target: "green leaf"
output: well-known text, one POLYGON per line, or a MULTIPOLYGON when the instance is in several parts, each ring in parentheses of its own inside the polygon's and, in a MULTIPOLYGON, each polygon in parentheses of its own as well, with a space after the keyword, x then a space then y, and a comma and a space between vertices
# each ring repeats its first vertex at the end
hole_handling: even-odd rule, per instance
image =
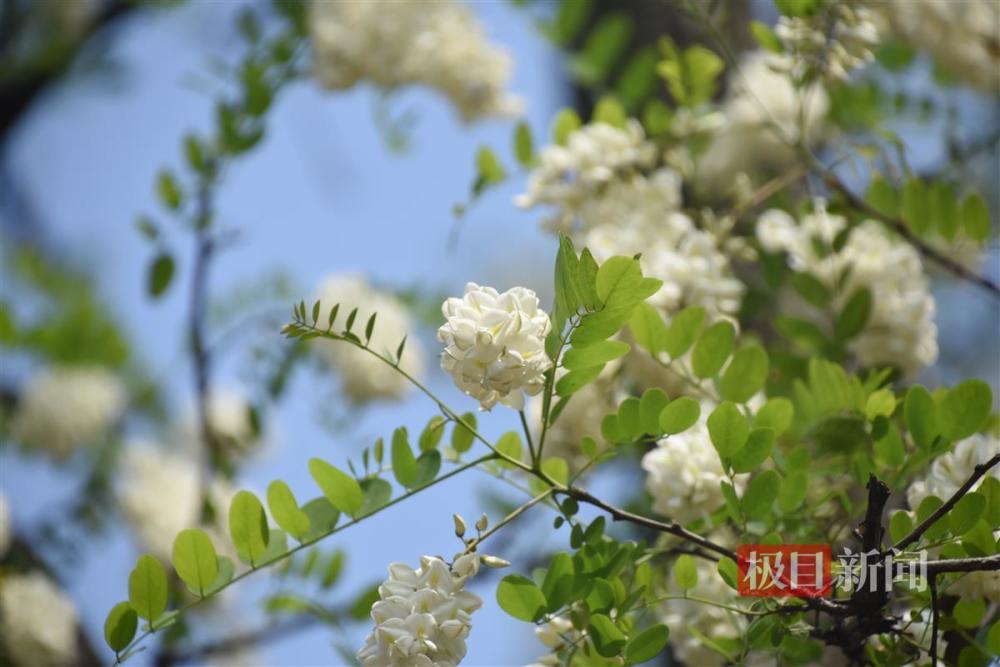
POLYGON ((267 499, 271 513, 279 527, 300 542, 304 541, 305 537, 309 532, 311 523, 308 515, 299 508, 296 498, 286 483, 280 480, 275 480, 268 486, 267 499))
POLYGON ((318 458, 312 458, 309 462, 309 470, 312 477, 332 506, 341 512, 356 517, 363 504, 364 498, 358 482, 351 476, 332 465, 318 458))
POLYGON ((986 641, 988 648, 995 654, 1000 655, 1000 618, 993 623, 988 632, 986 641))
POLYGON ((619 128, 624 128, 628 118, 627 112, 622 104, 612 95, 605 95, 599 99, 594 108, 592 116, 592 122, 601 122, 619 128))
POLYGON ((128 647, 136 633, 138 622, 138 618, 135 610, 129 602, 120 602, 111 609, 106 618, 104 629, 104 634, 107 645, 117 654, 128 647))
POLYGON ((799 295, 809 303, 818 307, 824 307, 830 302, 831 294, 828 288, 810 273, 800 272, 792 275, 789 282, 799 295))
POLYGON ((738 588, 738 569, 735 561, 727 557, 723 557, 718 561, 717 568, 718 574, 729 587, 735 590, 738 588))
POLYGON ((693 557, 687 554, 682 554, 677 559, 673 568, 673 573, 674 579, 678 586, 686 591, 692 589, 698 584, 698 572, 693 557))
POLYGON ((171 210, 175 210, 179 209, 183 202, 183 194, 173 174, 170 170, 164 169, 159 172, 157 180, 157 191, 162 204, 167 208, 171 210))
POLYGON ((614 87, 617 95, 629 109, 635 110, 644 102, 650 99, 656 91, 658 83, 657 73, 658 55, 656 49, 650 45, 634 50, 618 76, 614 87))
POLYGON ((744 445, 748 438, 750 429, 747 419, 732 402, 722 402, 707 419, 707 425, 711 439, 720 457, 727 458, 734 456, 744 445))
POLYGON ((876 50, 875 55, 876 59, 880 65, 888 71, 893 72, 899 72, 905 69, 912 63, 916 56, 914 48, 904 40, 891 38, 883 41, 876 50))
POLYGON ((566 352, 561 363, 567 370, 576 370, 589 368, 595 366, 601 366, 628 353, 631 348, 626 342, 607 340, 580 347, 575 347, 566 352))
POLYGON ((735 338, 735 329, 729 321, 720 321, 708 328, 701 336, 695 344, 691 357, 692 369, 695 375, 700 378, 706 378, 714 376, 720 370, 732 351, 735 338))
MULTIPOLYGON (((229 557, 219 555, 217 559, 218 570, 216 576, 209 587, 205 591, 204 595, 209 596, 213 595, 222 589, 231 582, 235 571, 235 567, 233 562, 229 557)), ((189 585, 188 589, 197 594, 199 590, 193 589, 189 585)), ((265 562, 270 560, 266 554, 264 560, 265 562)), ((280 553, 286 551, 281 548, 280 553)))
POLYGON ((731 463, 733 471, 737 473, 745 473, 755 471, 772 453, 775 439, 774 432, 768 428, 756 428, 751 431, 744 447, 733 456, 731 463))
POLYGON ((876 461, 887 467, 896 467, 902 465, 905 459, 905 446, 898 428, 894 423, 890 422, 889 426, 885 434, 875 442, 874 448, 876 461))
POLYGON ((452 433, 451 440, 451 446, 456 452, 463 453, 471 449, 475 436, 474 432, 477 427, 477 421, 475 415, 467 412, 460 416, 461 421, 455 423, 452 433))
POLYGON ((147 292, 152 298, 157 298, 164 294, 171 282, 174 274, 175 265, 172 256, 164 252, 157 255, 149 266, 147 282, 147 292))
POLYGON ((435 450, 443 437, 446 422, 443 417, 439 415, 432 416, 419 437, 419 449, 423 452, 435 450))
MULTIPOLYGON (((921 523, 929 517, 943 505, 943 501, 939 498, 935 496, 929 496, 924 498, 916 509, 917 523, 921 523)), ((945 535, 948 529, 948 521, 939 519, 930 526, 924 533, 924 539, 933 541, 940 538, 945 535)))
POLYGON ((904 401, 904 420, 908 430, 915 443, 920 449, 929 450, 938 434, 937 411, 934 401, 927 389, 919 385, 913 385, 907 392, 904 401))
POLYGON ((564 459, 557 457, 551 457, 544 460, 541 465, 541 469, 545 474, 556 482, 565 485, 568 481, 568 464, 564 459))
POLYGON ((508 614, 516 619, 528 622, 533 622, 541 618, 545 612, 547 603, 544 595, 537 585, 529 579, 519 575, 508 575, 501 580, 496 589, 496 599, 501 608, 508 614))
POLYGON ((588 630, 595 647, 599 655, 609 658, 619 655, 626 644, 626 637, 610 618, 603 614, 592 614, 588 630))
POLYGON ((520 121, 515 128, 514 143, 514 149, 515 157, 522 166, 526 167, 530 167, 533 161, 534 153, 533 139, 530 127, 525 121, 520 121))
POLYGON ((743 403, 747 401, 755 395, 763 388, 769 372, 769 359, 766 352, 761 346, 754 344, 737 350, 721 378, 719 388, 723 399, 743 403))
POLYGON ((635 397, 628 397, 620 403, 618 411, 618 428, 622 435, 628 440, 633 440, 638 438, 644 432, 640 417, 640 400, 635 397))
POLYGON ((168 587, 166 573, 159 560, 150 555, 141 555, 129 576, 129 600, 132 607, 140 617, 152 623, 157 620, 166 608, 168 596, 168 587))
POLYGON ((571 371, 560 378, 555 387, 557 395, 563 397, 569 397, 597 378, 603 369, 603 365, 599 365, 571 371))
POLYGON ((757 412, 754 417, 754 427, 765 428, 772 430, 777 437, 786 432, 791 425, 794 415, 794 406, 789 399, 783 397, 771 398, 757 412))
POLYGON ((834 326, 835 334, 839 340, 847 340, 861 333, 869 319, 872 306, 872 295, 868 288, 864 287, 856 290, 836 318, 834 326))
POLYGON ((891 389, 884 388, 874 392, 867 397, 865 408, 866 418, 870 421, 874 421, 876 417, 883 416, 888 417, 892 415, 895 410, 896 404, 896 400, 895 395, 891 389))
POLYGON ((669 628, 661 623, 648 628, 630 639, 625 648, 625 659, 627 664, 638 664, 650 661, 661 653, 667 644, 669 637, 669 628))
POLYGON ((552 36, 554 41, 561 45, 566 45, 576 39, 592 14, 594 6, 593 0, 561 0, 556 18, 552 28, 552 36))
POLYGON ((970 531, 977 523, 983 514, 986 507, 986 499, 981 493, 971 492, 962 497, 951 510, 949 514, 950 530, 953 535, 960 536, 970 531))
POLYGON ((777 498, 781 487, 781 476, 773 470, 764 470, 752 479, 743 496, 742 503, 743 512, 749 519, 763 519, 771 515, 772 505, 777 498))
POLYGON ((759 46, 768 51, 778 54, 783 53, 784 49, 782 43, 767 24, 755 20, 750 22, 750 30, 752 35, 759 46))
POLYGON ((581 127, 581 119, 574 109, 561 109, 554 119, 552 133, 554 142, 558 145, 566 145, 570 135, 581 127))
POLYGON ((479 181, 487 185, 491 185, 503 181, 506 177, 506 171, 492 150, 488 147, 484 145, 479 147, 476 157, 476 164, 478 177, 479 181))
POLYGON ((613 256, 599 266, 596 281, 596 287, 598 298, 607 306, 618 304, 632 300, 642 281, 642 274, 638 261, 629 257, 619 256, 613 256))
POLYGON ((317 497, 303 505, 302 510, 309 519, 310 527, 302 541, 311 541, 330 533, 335 528, 341 513, 324 497, 317 497))
POLYGON ((943 237, 950 241, 956 236, 959 225, 957 201, 954 187, 950 183, 939 181, 930 185, 930 200, 931 210, 934 226, 943 237))
POLYGON ((669 399, 666 393, 662 389, 656 388, 645 390, 640 400, 640 419, 642 427, 642 432, 651 435, 657 435, 661 433, 660 420, 660 415, 669 403, 669 399))
MULTIPOLYGON (((520 436, 516 431, 510 431, 505 433, 497 440, 496 445, 497 451, 514 460, 520 461, 522 457, 522 453, 523 449, 520 436)), ((513 464, 501 460, 498 462, 501 466, 508 467, 513 467, 513 464)))
POLYGON ((786 513, 790 513, 796 510, 801 505, 805 498, 808 488, 809 480, 805 470, 796 470, 791 472, 782 480, 779 494, 777 499, 779 508, 786 513))
POLYGON ((201 529, 186 529, 178 534, 173 544, 172 555, 172 563, 178 575, 190 589, 197 592, 203 598, 219 572, 218 558, 214 547, 209 536, 201 529))
POLYGON ((896 511, 891 515, 889 525, 890 538, 893 543, 897 543, 912 531, 913 527, 913 522, 908 512, 904 511, 896 511))
POLYGON ((700 416, 700 403, 689 397, 679 397, 668 404, 661 412, 659 419, 660 429, 665 433, 669 435, 683 432, 695 424, 700 416))
POLYGON ((982 481, 978 489, 978 493, 982 494, 986 500, 986 504, 984 512, 984 518, 987 523, 991 525, 1000 525, 1000 480, 992 476, 986 476, 982 481))
POLYGON ((633 20, 625 13, 613 12, 605 15, 595 24, 586 37, 574 64, 578 76, 593 84, 598 84, 605 81, 613 68, 627 49, 633 29, 633 20))
POLYGON ((894 188, 880 175, 876 175, 869 187, 866 197, 867 202, 875 209, 884 215, 890 217, 895 217, 898 210, 897 194, 894 188))
POLYGON ((419 488, 434 480, 440 470, 442 458, 439 451, 433 450, 421 454, 417 459, 417 476, 414 484, 414 488, 419 488))
POLYGON ((647 303, 640 303, 635 309, 629 322, 629 327, 636 342, 652 354, 655 355, 664 350, 667 336, 667 328, 660 314, 654 307, 647 303))
POLYGON ((371 477, 361 481, 360 484, 364 498, 364 502, 358 516, 366 516, 386 505, 391 500, 392 494, 392 485, 387 481, 377 477, 371 477))
POLYGON ((705 320, 706 314, 703 308, 692 306, 682 310, 672 318, 668 327, 663 347, 672 359, 677 359, 690 349, 697 339, 701 331, 705 320))
POLYGON ((577 284, 584 307, 589 311, 593 311, 599 308, 601 304, 596 288, 596 279, 599 267, 589 249, 585 248, 580 253, 577 281, 577 284))
POLYGON ((962 227, 970 238, 979 242, 985 241, 988 237, 991 230, 991 224, 989 210, 985 200, 978 192, 966 195, 962 202, 960 212, 962 227))
POLYGON ((572 557, 568 553, 560 552, 553 557, 542 584, 541 590, 547 601, 547 611, 553 613, 569 602, 575 592, 574 566, 572 557))
POLYGON ((966 438, 980 430, 990 415, 992 404, 992 392, 990 386, 982 380, 968 380, 948 390, 937 406, 937 424, 942 434, 950 440, 957 441, 966 438))
POLYGON ((407 430, 403 427, 398 427, 393 434, 391 448, 391 458, 394 476, 401 486, 408 488, 414 487, 417 476, 417 466, 415 458, 408 442, 407 430))
POLYGON ((923 181, 917 177, 912 177, 906 181, 903 188, 901 202, 901 214, 915 232, 919 235, 923 235, 930 231, 932 224, 932 215, 929 192, 923 181))
POLYGON ((267 549, 269 537, 269 530, 265 513, 262 504, 254 494, 248 491, 240 491, 234 496, 229 509, 229 525, 230 535, 238 555, 242 561, 254 567, 261 562, 261 558, 267 549))
POLYGON ((724 61, 712 51, 698 44, 680 52, 669 38, 664 38, 659 41, 663 58, 658 66, 658 72, 664 79, 673 98, 682 106, 696 107, 708 101, 714 96, 718 77, 724 69, 724 61))
POLYGON ((978 627, 982 621, 986 611, 986 605, 985 600, 981 598, 971 599, 966 598, 958 600, 952 612, 952 615, 959 626, 968 629, 972 629, 978 627))
POLYGON ((555 329, 557 334, 562 331, 564 319, 569 317, 577 312, 582 302, 580 286, 578 286, 579 260, 572 242, 566 235, 559 235, 559 247, 555 264, 555 293, 556 301, 555 306, 556 318, 555 329))

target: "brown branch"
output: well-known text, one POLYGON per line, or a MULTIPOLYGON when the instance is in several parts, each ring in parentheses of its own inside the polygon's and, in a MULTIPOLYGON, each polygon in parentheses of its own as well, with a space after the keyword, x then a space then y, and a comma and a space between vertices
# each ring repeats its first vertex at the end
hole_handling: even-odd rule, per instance
MULTIPOLYGON (((995 571, 1000 570, 1000 554, 991 556, 926 561, 926 569, 928 576, 947 573, 964 572, 995 571)), ((914 566, 919 565, 914 562, 914 566)))
POLYGON ((931 575, 928 581, 930 591, 932 612, 931 641, 930 649, 931 663, 931 667, 937 667, 938 630, 939 620, 939 614, 936 576, 931 575))
POLYGON ((901 551, 911 544, 915 542, 935 523, 952 509, 962 497, 966 495, 973 485, 993 467, 1000 463, 1000 454, 997 454, 987 461, 976 466, 972 474, 953 495, 934 512, 914 528, 912 532, 895 544, 894 548, 901 551))
POLYGON ((943 254, 920 239, 903 220, 884 214, 854 193, 832 172, 821 167, 823 180, 831 189, 840 193, 851 206, 867 215, 880 221, 890 227, 918 250, 922 256, 933 261, 957 277, 977 285, 989 291, 996 297, 1000 297, 1000 287, 989 278, 967 268, 957 261, 943 254))

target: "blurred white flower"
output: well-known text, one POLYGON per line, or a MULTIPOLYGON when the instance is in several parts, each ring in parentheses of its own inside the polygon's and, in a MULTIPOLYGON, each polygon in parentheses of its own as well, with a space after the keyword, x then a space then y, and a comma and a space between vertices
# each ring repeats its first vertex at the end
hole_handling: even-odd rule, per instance
MULTIPOLYGON (((261 438, 254 426, 251 416, 251 405, 242 394, 232 389, 216 388, 211 391, 206 402, 207 418, 215 437, 229 453, 238 457, 243 457, 255 450, 261 443, 261 438)), ((190 445, 186 450, 195 452, 200 451, 201 436, 196 411, 192 408, 184 417, 179 427, 177 437, 181 444, 190 445)))
POLYGON ((13 528, 10 508, 5 494, 0 490, 0 560, 4 557, 12 544, 13 538, 13 528))
MULTIPOLYGON (((916 510, 926 497, 935 496, 944 501, 951 497, 973 473, 975 466, 983 463, 1000 452, 1000 440, 997 436, 977 433, 954 444, 950 451, 936 458, 925 476, 912 482, 907 492, 907 499, 911 509, 916 510)), ((987 476, 1000 480, 1000 470, 994 467, 970 489, 975 491, 987 476)))
POLYGON ((115 375, 101 367, 54 367, 42 371, 31 377, 18 402, 12 422, 12 437, 26 447, 46 454, 56 461, 62 461, 70 457, 79 445, 93 443, 103 438, 124 413, 127 399, 125 388, 115 375))
POLYGON ((728 122, 715 136, 705 153, 699 157, 696 167, 695 186, 706 195, 718 199, 732 196, 734 187, 741 184, 737 177, 739 173, 782 172, 797 161, 795 144, 803 138, 807 144, 814 145, 823 139, 829 130, 823 122, 829 106, 829 99, 823 87, 817 84, 797 90, 789 77, 775 69, 775 55, 759 51, 747 54, 730 77, 730 89, 722 107, 728 122))
MULTIPOLYGON (((747 625, 743 615, 715 606, 688 599, 670 599, 662 603, 658 610, 659 620, 670 628, 670 645, 676 658, 691 667, 720 667, 728 662, 722 655, 708 647, 698 636, 702 635, 714 639, 735 639, 741 637, 747 625)), ((718 574, 712 561, 696 558, 698 581, 695 587, 687 592, 692 596, 730 605, 739 605, 736 591, 728 586, 718 574)), ((681 596, 685 592, 678 587, 673 577, 669 577, 667 594, 681 596)))
MULTIPOLYGON (((325 318, 334 304, 341 304, 334 329, 342 329, 351 310, 358 309, 353 329, 355 333, 363 332, 370 315, 377 312, 377 318, 369 347, 377 353, 393 358, 402 338, 408 338, 399 368, 419 380, 424 370, 424 353, 414 333, 410 316, 401 302, 393 296, 376 289, 360 276, 341 274, 328 276, 320 284, 315 297, 321 301, 321 325, 326 326, 325 318)), ((326 361, 340 374, 343 389, 352 401, 359 403, 380 399, 401 399, 411 387, 409 381, 394 369, 365 351, 340 341, 316 340, 313 344, 326 361)))
POLYGON ((784 45, 788 57, 779 58, 778 67, 788 67, 795 81, 808 81, 818 76, 838 81, 845 81, 851 72, 874 59, 873 49, 879 44, 881 16, 865 5, 865 0, 842 0, 829 4, 825 10, 807 17, 780 17, 774 32, 784 45))
POLYGON ((77 634, 77 611, 72 601, 44 574, 34 572, 26 574, 9 574, 0 579, 0 635, 6 654, 15 665, 22 667, 35 667, 39 665, 54 667, 76 664, 78 659, 77 634))
POLYGON ((488 42, 481 25, 469 8, 451 0, 396 0, 392 2, 341 2, 315 1, 310 3, 309 22, 316 75, 322 85, 333 90, 348 89, 364 79, 387 90, 411 84, 422 84, 438 90, 449 98, 466 122, 486 116, 508 116, 519 112, 521 102, 506 91, 511 73, 511 58, 506 51, 488 42))
POLYGON ((403 563, 392 563, 389 567, 389 577, 379 588, 379 600, 372 606, 371 617, 375 624, 373 632, 366 637, 365 645, 357 654, 358 661, 365 667, 456 667, 466 654, 466 640, 471 628, 471 614, 482 606, 482 599, 463 588, 478 569, 479 557, 476 553, 458 557, 451 567, 438 557, 422 556, 420 568, 414 569, 403 563))
POLYGON ((880 3, 873 3, 872 8, 881 12, 894 31, 916 48, 926 50, 948 74, 977 89, 987 92, 1000 91, 1000 26, 1000 4, 993 0, 965 0, 961 3, 950 0, 888 0, 880 3))
MULTIPOLYGON (((652 510, 683 525, 700 518, 706 518, 724 504, 725 500, 721 490, 720 482, 728 479, 708 432, 707 419, 714 407, 710 402, 704 402, 701 407, 701 414, 697 423, 684 432, 666 437, 642 458, 641 466, 647 472, 646 487, 653 499, 652 510)), ((737 475, 734 479, 737 491, 742 491, 747 475, 737 475)))
POLYGON ((446 345, 441 357, 441 367, 450 374, 460 389, 479 401, 482 409, 489 410, 498 402, 520 410, 524 403, 523 393, 536 396, 544 387, 544 373, 553 365, 544 350, 544 342, 552 327, 548 314, 539 307, 539 300, 532 290, 517 286, 501 294, 491 287, 485 287, 469 282, 462 298, 452 297, 443 302, 442 311, 447 322, 438 329, 438 339, 446 345))
POLYGON ((918 253, 910 244, 893 236, 878 222, 869 220, 851 229, 844 245, 838 252, 818 253, 814 240, 829 245, 847 225, 844 217, 827 213, 824 200, 816 199, 814 212, 803 216, 798 222, 783 210, 766 211, 758 220, 757 235, 762 247, 771 252, 786 251, 789 264, 795 271, 808 271, 835 293, 833 308, 840 309, 857 289, 865 287, 872 291, 873 305, 865 329, 850 341, 849 348, 864 366, 893 365, 909 377, 938 358, 937 329, 934 321, 935 303, 918 253))
MULTIPOLYGON (((201 504, 201 478, 196 460, 155 446, 149 443, 134 441, 127 443, 122 455, 117 496, 125 517, 145 550, 165 562, 170 562, 174 538, 184 529, 200 526, 201 504)), ((235 491, 226 481, 216 478, 210 484, 208 496, 215 510, 215 523, 211 526, 201 526, 210 536, 217 549, 222 553, 231 542, 228 537, 228 510, 235 491)))
MULTIPOLYGON (((651 167, 656 157, 655 145, 646 140, 642 127, 637 121, 630 119, 623 129, 599 121, 585 125, 570 134, 565 145, 549 145, 541 151, 538 165, 530 176, 527 193, 518 196, 515 201, 520 208, 528 208, 541 205, 556 207, 552 217, 545 222, 549 228, 567 230, 580 213, 582 207, 597 196, 605 186, 613 182, 626 183, 642 169, 651 167)), ((656 195, 679 200, 680 181, 675 179, 668 184, 662 176, 656 187, 656 195)), ((591 212, 589 217, 603 218, 600 212, 591 212)))

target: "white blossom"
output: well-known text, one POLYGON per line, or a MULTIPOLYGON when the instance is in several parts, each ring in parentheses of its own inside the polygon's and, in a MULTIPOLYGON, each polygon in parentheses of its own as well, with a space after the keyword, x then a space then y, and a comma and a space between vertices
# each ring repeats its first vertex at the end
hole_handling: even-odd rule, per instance
POLYGON ((91 444, 103 438, 124 413, 127 397, 123 385, 115 375, 101 367, 54 367, 42 371, 31 377, 19 400, 12 422, 12 437, 26 447, 46 454, 56 461, 66 460, 81 444, 91 444))
MULTIPOLYGON (((122 457, 117 496, 126 519, 143 547, 152 554, 166 562, 170 562, 174 540, 177 534, 185 529, 199 526, 201 511, 201 476, 195 459, 144 442, 135 441, 127 443, 122 457)), ((223 480, 216 478, 210 482, 208 496, 215 510, 215 525, 202 526, 210 536, 218 549, 230 544, 228 537, 228 509, 235 490, 223 480)))
MULTIPOLYGON (((251 405, 241 393, 235 390, 224 388, 216 388, 209 393, 206 403, 206 416, 214 436, 228 452, 239 457, 250 453, 260 445, 261 439, 255 428, 251 418, 251 405)), ((201 436, 196 410, 192 408, 179 425, 178 440, 182 443, 192 445, 191 451, 199 451, 201 436)))
POLYGON ((10 509, 6 496, 1 490, 0 493, 0 560, 4 557, 12 544, 13 538, 13 527, 10 509))
POLYGON ((778 67, 788 67, 795 81, 809 81, 817 75, 840 81, 846 80, 851 72, 874 59, 873 48, 877 46, 880 38, 880 16, 865 4, 864 0, 841 0, 827 5, 827 10, 807 17, 781 16, 774 31, 791 57, 779 59, 778 67))
POLYGON ((34 572, 26 574, 9 574, 0 579, 0 636, 7 655, 14 665, 22 667, 35 667, 39 665, 54 667, 76 664, 78 658, 77 641, 77 611, 72 601, 44 574, 34 572))
POLYGON ((520 410, 524 402, 523 394, 536 395, 544 388, 544 373, 553 365, 544 350, 544 342, 552 327, 548 314, 539 307, 539 301, 534 291, 521 287, 514 287, 501 294, 491 287, 485 287, 469 282, 462 298, 452 297, 443 302, 442 311, 447 322, 438 329, 438 339, 446 345, 441 357, 441 367, 452 376, 457 386, 464 392, 479 401, 482 409, 489 410, 498 402, 520 410))
POLYGON ((798 271, 808 271, 835 293, 833 307, 839 309, 860 288, 868 288, 872 292, 873 304, 865 329, 850 341, 849 348, 864 366, 892 365, 908 376, 935 362, 938 353, 937 328, 934 321, 935 303, 918 253, 910 244, 892 235, 878 222, 869 220, 852 228, 841 250, 824 255, 817 252, 814 239, 829 245, 846 226, 846 218, 828 213, 822 200, 816 200, 814 213, 803 216, 798 222, 783 210, 766 211, 758 220, 757 235, 762 247, 771 252, 786 251, 790 267, 798 271))
MULTIPOLYGON (((652 510, 683 525, 700 518, 707 518, 725 502, 721 489, 720 482, 728 479, 709 434, 707 426, 707 418, 714 406, 706 401, 701 408, 701 414, 697 423, 684 432, 665 437, 642 458, 641 467, 647 472, 646 487, 653 500, 652 510)), ((741 491, 747 475, 739 475, 734 478, 737 491, 741 491)))
POLYGON ((347 2, 315 1, 310 3, 309 22, 316 75, 322 85, 333 90, 349 89, 364 79, 387 90, 411 84, 422 84, 439 91, 449 98, 466 122, 485 116, 508 116, 518 112, 521 102, 505 90, 512 72, 509 53, 487 41, 482 27, 469 8, 451 0, 397 0, 392 2, 347 2))
POLYGON ((478 572, 479 554, 467 554, 458 557, 451 566, 438 557, 422 556, 420 568, 414 569, 404 563, 393 563, 388 567, 389 577, 379 588, 379 600, 372 605, 371 617, 375 624, 373 632, 366 637, 365 644, 356 656, 363 667, 455 667, 465 656, 467 638, 471 628, 471 614, 482 606, 482 599, 463 588, 466 582, 478 572))
MULTIPOLYGON (((335 304, 340 304, 335 329, 340 331, 352 309, 358 308, 354 326, 355 333, 363 331, 371 314, 378 313, 369 347, 377 353, 393 358, 402 338, 407 338, 400 368, 418 380, 424 372, 424 355, 419 342, 413 334, 413 326, 409 314, 397 298, 373 287, 360 276, 341 274, 329 276, 322 281, 316 295, 321 302, 323 326, 327 323, 324 318, 335 304)), ((378 399, 400 399, 411 388, 407 379, 387 364, 365 351, 340 341, 318 340, 313 342, 321 355, 340 375, 343 390, 352 401, 360 403, 378 399)))
POLYGON ((950 0, 888 0, 873 4, 873 8, 880 10, 895 32, 915 47, 927 51, 942 68, 957 79, 977 89, 987 92, 1000 92, 1000 49, 996 48, 1000 40, 1000 5, 994 0, 965 0, 961 2, 950 0))
MULTIPOLYGON (((596 199, 605 187, 615 182, 627 183, 643 169, 651 167, 656 157, 655 145, 646 140, 642 126, 631 118, 623 129, 601 122, 589 123, 570 133, 564 145, 549 145, 541 151, 538 162, 529 179, 527 193, 518 196, 515 201, 520 208, 529 208, 541 205, 554 207, 553 216, 544 223, 552 229, 568 229, 586 204, 596 199)), ((679 179, 669 183, 662 176, 655 190, 655 196, 679 200, 679 179)), ((627 199, 631 196, 626 185, 617 199, 627 199)), ((591 212, 590 217, 604 218, 599 212, 591 212)))
MULTIPOLYGON (((670 645, 676 657, 689 667, 720 667, 728 662, 723 656, 710 648, 699 638, 698 634, 715 639, 736 639, 743 635, 747 624, 743 615, 722 608, 688 599, 671 599, 664 602, 658 609, 659 620, 670 628, 670 645)), ((699 582, 687 593, 692 596, 724 604, 738 604, 736 592, 725 583, 718 574, 713 562, 699 558, 695 560, 699 582)), ((673 577, 669 577, 667 594, 679 596, 684 594, 673 577)))
POLYGON ((696 166, 696 187, 707 195, 719 198, 730 196, 734 186, 741 184, 737 177, 739 173, 782 172, 797 161, 794 144, 803 138, 807 144, 814 145, 823 139, 828 131, 823 122, 830 104, 824 88, 817 84, 797 89, 788 76, 776 70, 775 55, 761 51, 746 54, 730 79, 730 88, 722 108, 728 122, 716 135, 696 166))

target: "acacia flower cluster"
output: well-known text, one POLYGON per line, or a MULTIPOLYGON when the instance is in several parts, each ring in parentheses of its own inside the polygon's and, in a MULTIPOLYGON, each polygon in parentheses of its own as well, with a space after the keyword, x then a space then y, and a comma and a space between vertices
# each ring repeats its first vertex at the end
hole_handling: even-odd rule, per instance
POLYGON ((44 370, 31 377, 19 400, 12 422, 13 438, 26 447, 46 454, 56 461, 62 461, 70 457, 81 444, 93 444, 105 437, 112 426, 121 418, 126 406, 126 393, 122 384, 114 374, 100 367, 55 367, 44 370))
POLYGON ((489 410, 498 402, 516 409, 523 409, 524 394, 537 395, 544 387, 544 373, 553 366, 545 351, 544 342, 551 329, 549 315, 539 307, 539 300, 534 291, 521 287, 514 287, 501 294, 496 289, 469 282, 462 298, 452 297, 443 302, 442 311, 446 321, 438 330, 438 338, 445 346, 441 359, 441 367, 452 376, 457 386, 464 392, 479 401, 482 409, 489 410))
MULTIPOLYGON (((367 347, 384 356, 393 356, 403 338, 408 338, 399 367, 413 377, 420 378, 424 369, 424 354, 418 340, 411 336, 413 325, 404 305, 394 296, 375 288, 359 275, 338 274, 325 277, 316 291, 316 297, 327 310, 340 303, 339 319, 343 321, 351 310, 357 306, 356 322, 362 327, 373 314, 377 314, 377 321, 367 347)), ((362 403, 380 399, 394 400, 402 398, 411 387, 408 381, 393 368, 363 350, 333 341, 319 340, 314 343, 318 352, 340 376, 343 390, 353 402, 362 403)))
POLYGON ((862 0, 841 0, 829 4, 827 10, 807 17, 781 16, 774 31, 791 57, 779 59, 778 67, 790 67, 792 77, 797 81, 806 81, 818 76, 824 76, 834 80, 844 81, 854 69, 859 68, 874 59, 873 49, 877 46, 880 36, 879 15, 862 0))
POLYGON ((450 566, 439 557, 423 556, 417 570, 403 563, 392 563, 389 567, 389 577, 379 588, 379 600, 372 605, 371 617, 375 624, 373 632, 367 636, 364 647, 356 655, 363 667, 455 667, 465 656, 467 639, 471 626, 471 614, 482 606, 482 599, 464 588, 467 581, 477 573, 480 565, 480 555, 473 553, 460 555, 450 566))
POLYGON ((506 51, 486 41, 483 29, 469 8, 451 0, 424 2, 417 0, 398 0, 391 2, 310 2, 309 26, 312 37, 315 73, 322 85, 333 90, 349 89, 364 79, 388 90, 411 84, 422 84, 438 90, 449 98, 466 122, 486 116, 509 116, 519 111, 520 102, 506 91, 511 71, 511 59, 506 51))
MULTIPOLYGON (((239 457, 244 457, 254 451, 262 444, 260 435, 256 430, 251 418, 251 405, 241 393, 230 389, 213 389, 208 395, 206 403, 206 415, 214 436, 230 454, 239 457)), ((186 415, 179 427, 177 437, 178 442, 194 444, 202 441, 197 417, 193 409, 190 414, 186 415)))
POLYGON ((44 574, 38 572, 5 575, 0 582, 0 639, 6 656, 18 667, 33 667, 39 665, 61 667, 78 664, 77 633, 77 611, 72 601, 44 574))
POLYGON ((850 229, 846 241, 838 252, 832 249, 834 238, 845 229, 847 222, 844 217, 827 213, 824 200, 817 199, 812 214, 804 215, 798 222, 787 212, 776 209, 765 212, 757 222, 757 237, 765 251, 787 253, 789 265, 797 271, 808 271, 835 293, 835 306, 839 308, 861 287, 871 290, 873 304, 865 329, 850 342, 851 350, 862 364, 868 366, 892 365, 908 376, 935 362, 938 353, 937 328, 934 321, 935 305, 919 254, 911 245, 893 236, 878 222, 869 220, 850 229), (816 245, 830 250, 821 252, 816 245))

